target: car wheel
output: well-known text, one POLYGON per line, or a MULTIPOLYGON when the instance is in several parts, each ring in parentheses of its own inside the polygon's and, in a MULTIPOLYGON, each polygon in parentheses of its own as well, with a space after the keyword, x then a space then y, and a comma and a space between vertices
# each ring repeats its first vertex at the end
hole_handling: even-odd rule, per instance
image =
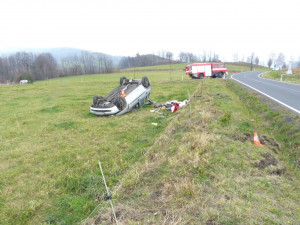
POLYGON ((96 105, 97 104, 98 96, 94 96, 93 99, 93 105, 96 105))
POLYGON ((126 104, 126 100, 123 98, 119 96, 116 98, 114 105, 115 104, 119 110, 123 110, 125 108, 126 104))
POLYGON ((150 83, 147 77, 146 76, 142 77, 142 78, 141 82, 144 87, 146 88, 150 86, 150 83))
POLYGON ((120 85, 122 85, 124 81, 125 79, 126 81, 126 76, 125 78, 124 76, 120 78, 120 85))

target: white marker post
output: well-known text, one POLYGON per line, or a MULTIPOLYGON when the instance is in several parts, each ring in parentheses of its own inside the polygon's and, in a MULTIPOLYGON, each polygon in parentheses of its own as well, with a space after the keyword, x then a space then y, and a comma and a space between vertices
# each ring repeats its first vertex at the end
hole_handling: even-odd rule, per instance
POLYGON ((109 198, 110 202, 113 213, 116 224, 118 225, 118 223, 115 212, 113 205, 111 196, 108 189, 104 175, 101 164, 102 163, 98 160, 100 170, 101 170, 102 175, 104 183, 106 188, 107 194, 108 195, 107 198, 108 200, 109 198))

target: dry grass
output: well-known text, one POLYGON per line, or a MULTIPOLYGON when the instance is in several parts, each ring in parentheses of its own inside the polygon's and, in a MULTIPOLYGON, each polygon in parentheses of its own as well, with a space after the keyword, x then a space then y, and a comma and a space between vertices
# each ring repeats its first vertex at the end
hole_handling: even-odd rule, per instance
MULTIPOLYGON (((293 140, 289 138, 289 143, 282 142, 282 131, 274 132, 274 128, 269 129, 267 123, 270 121, 262 121, 262 117, 266 116, 269 112, 262 103, 257 102, 255 97, 228 81, 218 80, 209 80, 204 84, 202 96, 198 97, 201 91, 199 86, 193 95, 192 104, 192 111, 187 107, 175 118, 160 139, 153 147, 152 151, 134 171, 115 197, 115 202, 118 215, 118 219, 121 224, 282 224, 287 223, 296 224, 300 219, 299 170, 294 167, 296 160, 291 165, 285 154, 292 151, 289 147, 293 146, 293 151, 297 150, 297 145, 292 145, 293 140), (251 142, 252 137, 245 135, 255 130, 269 138, 273 136, 276 143, 281 145, 278 155, 273 152, 273 145, 270 140, 265 147, 253 146, 251 142), (266 153, 271 154, 278 163, 261 168, 256 167, 266 153), (253 103, 263 110, 257 114, 253 108, 253 103), (285 168, 285 173, 280 174, 272 173, 285 168)), ((111 211, 107 208, 106 213, 97 216, 97 224, 108 224, 112 222, 111 211)), ((294 128, 294 139, 299 136, 299 130, 294 128)))

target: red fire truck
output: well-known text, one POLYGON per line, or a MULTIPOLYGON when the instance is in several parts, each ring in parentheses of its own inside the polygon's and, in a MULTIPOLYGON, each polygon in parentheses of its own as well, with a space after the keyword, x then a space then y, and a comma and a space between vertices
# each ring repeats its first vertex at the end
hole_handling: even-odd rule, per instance
POLYGON ((217 77, 222 78, 224 74, 227 74, 227 68, 226 68, 224 63, 194 63, 196 64, 191 64, 186 66, 186 75, 188 75, 193 79, 203 79, 203 77, 211 77, 215 78, 217 77))

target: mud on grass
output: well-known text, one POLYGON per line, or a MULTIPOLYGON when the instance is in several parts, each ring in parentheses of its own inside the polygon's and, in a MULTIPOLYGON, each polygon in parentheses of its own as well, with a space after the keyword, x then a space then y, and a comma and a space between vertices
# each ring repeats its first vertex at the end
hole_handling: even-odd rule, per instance
MULTIPOLYGON (((293 127, 294 132, 292 136, 288 130, 284 133, 281 132, 291 126, 284 124, 284 117, 278 116, 274 119, 280 124, 273 124, 274 118, 266 119, 269 112, 268 107, 247 91, 230 81, 218 80, 206 80, 202 90, 200 84, 193 95, 191 113, 187 106, 173 120, 169 127, 154 146, 151 152, 134 171, 114 198, 115 207, 118 213, 118 219, 121 224, 134 224, 138 223, 147 224, 283 224, 287 223, 296 224, 300 219, 299 171, 296 160, 299 156, 297 150, 300 131, 293 127), (258 132, 266 146, 253 146, 253 131, 258 132), (276 130, 271 126, 281 127, 276 130), (277 154, 271 149, 276 149, 277 154)), ((105 212, 94 217, 90 222, 95 221, 99 224, 109 224, 114 220, 108 207, 105 212)))

